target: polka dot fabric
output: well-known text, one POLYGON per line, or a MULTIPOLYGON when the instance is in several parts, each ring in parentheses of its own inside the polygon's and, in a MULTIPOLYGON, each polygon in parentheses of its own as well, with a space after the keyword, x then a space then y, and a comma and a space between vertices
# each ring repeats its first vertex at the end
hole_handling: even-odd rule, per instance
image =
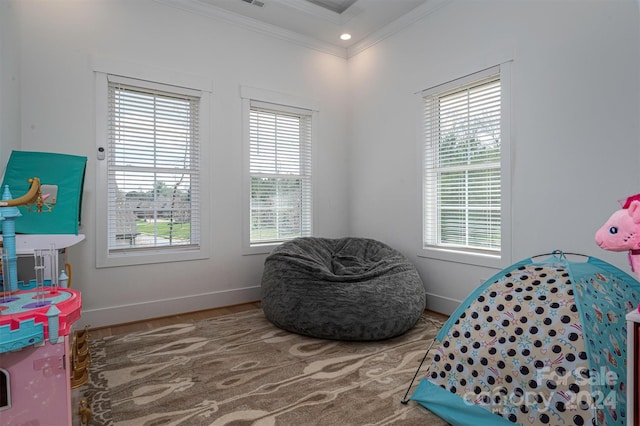
POLYGON ((586 348, 589 359, 593 365, 591 373, 592 392, 596 400, 594 403, 597 408, 597 424, 626 424, 626 363, 627 335, 625 313, 635 309, 638 303, 633 301, 640 299, 640 291, 637 286, 637 281, 632 281, 633 286, 614 274, 597 273, 590 277, 576 280, 575 289, 579 308, 583 315, 583 324, 586 348))
POLYGON ((459 309, 443 329, 431 353, 432 363, 425 380, 458 396, 464 402, 461 406, 475 406, 491 412, 510 422, 523 425, 625 425, 626 405, 626 329, 624 315, 640 300, 637 281, 601 270, 591 262, 578 266, 576 273, 568 266, 574 263, 553 262, 535 263, 518 264, 487 283, 482 291, 476 291, 463 310, 459 309))

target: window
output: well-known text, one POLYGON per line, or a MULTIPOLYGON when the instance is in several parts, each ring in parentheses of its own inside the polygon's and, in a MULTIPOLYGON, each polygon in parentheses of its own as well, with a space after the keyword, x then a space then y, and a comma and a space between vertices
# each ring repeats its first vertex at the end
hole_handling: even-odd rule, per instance
POLYGON ((103 119, 99 113, 97 125, 98 139, 98 195, 105 197, 98 201, 98 266, 109 266, 182 260, 208 257, 203 242, 203 223, 202 219, 203 195, 199 187, 203 177, 201 166, 201 113, 203 102, 203 91, 104 74, 98 78, 98 103, 103 93, 106 106, 103 119))
POLYGON ((504 179, 508 156, 505 156, 505 120, 502 84, 503 75, 499 66, 423 92, 424 145, 423 186, 423 249, 452 253, 461 253, 483 257, 500 259, 506 246, 503 241, 506 213, 504 179))
POLYGON ((250 244, 261 244, 279 242, 298 237, 311 236, 311 116, 309 111, 284 110, 273 105, 253 101, 250 110, 250 173, 251 177, 250 228, 250 244))
POLYGON ((120 78, 109 77, 109 90, 108 146, 106 151, 108 174, 108 218, 109 252, 171 248, 197 248, 200 240, 199 225, 199 140, 198 129, 199 117, 199 96, 141 87, 139 83, 120 78))
POLYGON ((264 247, 268 247, 297 237, 311 236, 313 231, 312 196, 312 148, 314 113, 311 109, 248 98, 244 100, 247 114, 246 136, 247 156, 247 196, 248 202, 245 223, 245 248, 249 248, 249 252, 265 252, 264 247))

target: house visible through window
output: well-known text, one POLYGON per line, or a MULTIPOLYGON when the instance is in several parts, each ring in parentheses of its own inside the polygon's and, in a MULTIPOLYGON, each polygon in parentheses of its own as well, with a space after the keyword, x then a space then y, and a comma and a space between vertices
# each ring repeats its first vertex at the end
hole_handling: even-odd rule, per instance
POLYGON ((250 193, 249 242, 251 246, 276 243, 302 236, 310 236, 312 232, 311 150, 312 118, 312 111, 251 100, 249 115, 249 165, 250 193))
POLYGON ((496 68, 423 92, 424 108, 424 176, 423 186, 424 214, 424 248, 435 248, 499 256, 502 244, 501 235, 503 205, 502 194, 502 116, 500 67, 496 68))
POLYGON ((109 254, 122 252, 176 249, 198 249, 200 244, 199 175, 199 95, 197 91, 148 83, 119 77, 108 76, 108 145, 106 150, 108 199, 107 205, 108 247, 109 254))

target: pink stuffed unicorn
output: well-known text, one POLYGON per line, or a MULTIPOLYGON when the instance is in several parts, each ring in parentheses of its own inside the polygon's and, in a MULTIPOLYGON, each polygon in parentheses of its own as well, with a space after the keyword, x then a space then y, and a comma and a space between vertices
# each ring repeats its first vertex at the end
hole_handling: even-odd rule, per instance
POLYGON ((604 250, 620 252, 623 251, 628 251, 629 260, 631 269, 640 281, 640 193, 627 198, 621 209, 612 214, 605 224, 596 232, 595 239, 598 245, 604 250))

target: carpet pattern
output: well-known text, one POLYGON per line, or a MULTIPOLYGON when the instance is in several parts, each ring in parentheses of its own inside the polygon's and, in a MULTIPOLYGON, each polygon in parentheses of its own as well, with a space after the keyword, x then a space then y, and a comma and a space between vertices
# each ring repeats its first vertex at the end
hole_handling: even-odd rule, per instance
MULTIPOLYGON (((444 425, 448 424, 411 400, 407 406, 400 402, 428 346, 443 324, 439 320, 423 315, 413 329, 401 336, 389 340, 369 342, 346 342, 317 339, 290 333, 275 327, 267 321, 261 310, 252 310, 197 322, 171 325, 149 331, 111 337, 92 342, 92 363, 89 383, 78 390, 89 401, 94 412, 91 426, 142 426, 253 425, 257 426, 300 425, 444 425)), ((426 373, 427 360, 419 378, 426 373)))

